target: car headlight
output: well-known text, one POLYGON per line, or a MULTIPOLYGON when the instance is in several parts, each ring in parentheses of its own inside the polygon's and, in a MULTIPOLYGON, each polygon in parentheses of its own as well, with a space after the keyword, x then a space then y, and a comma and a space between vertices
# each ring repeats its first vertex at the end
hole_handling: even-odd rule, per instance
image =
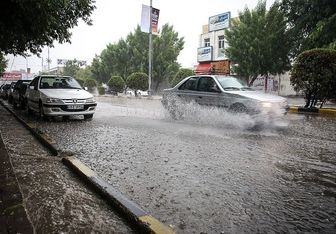
POLYGON ((86 99, 86 103, 94 103, 96 101, 92 98, 88 98, 90 99, 86 99))
POLYGON ((46 103, 62 103, 64 102, 60 99, 56 98, 46 98, 46 103))
POLYGON ((262 102, 261 105, 263 108, 268 108, 272 107, 272 103, 268 102, 262 102))

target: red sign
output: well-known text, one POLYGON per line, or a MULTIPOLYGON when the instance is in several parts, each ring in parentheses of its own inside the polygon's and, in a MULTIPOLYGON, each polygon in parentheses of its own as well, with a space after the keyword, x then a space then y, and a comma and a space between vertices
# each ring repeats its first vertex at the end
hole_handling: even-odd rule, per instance
POLYGON ((2 79, 5 80, 21 80, 22 78, 22 74, 20 73, 15 73, 5 72, 4 74, 3 72, 2 79))
POLYGON ((152 7, 152 16, 151 14, 152 18, 151 20, 152 22, 152 33, 157 34, 158 32, 158 26, 159 14, 160 10, 157 9, 152 7))

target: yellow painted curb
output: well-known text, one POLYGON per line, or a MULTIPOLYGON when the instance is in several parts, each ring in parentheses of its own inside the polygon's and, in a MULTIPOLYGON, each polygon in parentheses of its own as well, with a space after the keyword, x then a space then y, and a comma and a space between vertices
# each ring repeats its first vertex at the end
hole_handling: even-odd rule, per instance
POLYGON ((69 161, 84 174, 84 175, 88 177, 92 177, 96 176, 96 173, 90 169, 90 168, 85 165, 75 157, 73 156, 69 156, 65 158, 69 161))
POLYGON ((300 107, 292 106, 288 108, 288 112, 298 112, 298 108, 300 107))
POLYGON ((145 215, 147 216, 143 216, 139 217, 139 220, 148 226, 148 228, 153 232, 151 233, 160 234, 174 234, 175 232, 170 228, 164 225, 159 221, 153 217, 149 215, 145 215))
POLYGON ((319 113, 323 114, 332 115, 336 115, 336 109, 325 108, 321 108, 320 110, 319 108, 319 113))

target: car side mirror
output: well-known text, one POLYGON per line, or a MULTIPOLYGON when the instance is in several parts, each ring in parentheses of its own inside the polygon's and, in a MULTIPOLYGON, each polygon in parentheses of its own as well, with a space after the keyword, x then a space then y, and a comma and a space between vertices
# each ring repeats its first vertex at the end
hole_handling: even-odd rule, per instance
POLYGON ((84 87, 84 90, 88 91, 88 87, 84 87))
POLYGON ((28 87, 32 90, 34 90, 34 86, 30 86, 28 87))

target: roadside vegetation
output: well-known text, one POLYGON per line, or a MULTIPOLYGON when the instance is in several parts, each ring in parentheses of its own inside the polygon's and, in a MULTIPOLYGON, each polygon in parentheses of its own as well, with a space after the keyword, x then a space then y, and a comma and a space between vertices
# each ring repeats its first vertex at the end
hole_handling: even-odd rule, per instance
POLYGON ((336 50, 326 49, 315 49, 311 50, 305 51, 299 55, 295 61, 294 65, 291 72, 291 83, 296 91, 303 91, 305 97, 306 103, 305 108, 313 107, 320 103, 320 109, 326 101, 326 100, 331 99, 336 99, 336 50))

